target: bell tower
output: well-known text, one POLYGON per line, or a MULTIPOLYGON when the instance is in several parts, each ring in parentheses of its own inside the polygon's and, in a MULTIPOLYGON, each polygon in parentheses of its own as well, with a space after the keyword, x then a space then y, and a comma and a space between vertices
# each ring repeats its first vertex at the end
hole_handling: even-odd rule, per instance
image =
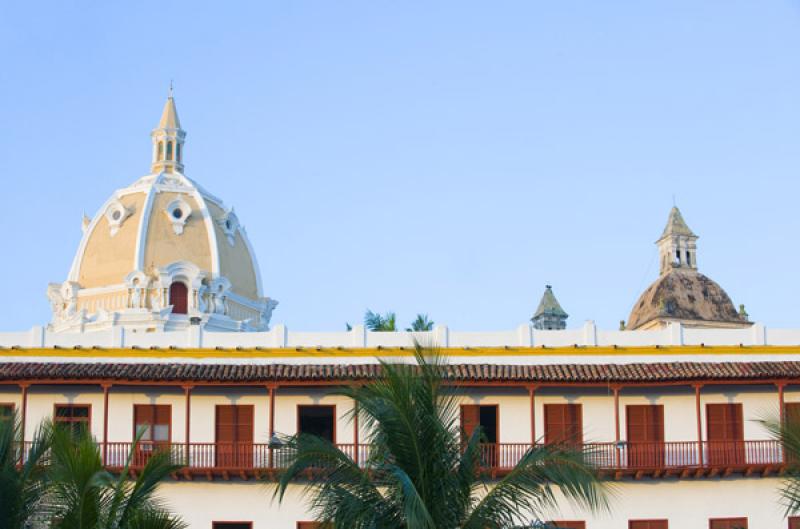
POLYGON ((151 133, 153 145, 153 151, 151 169, 151 173, 183 173, 184 167, 182 161, 186 133, 181 128, 174 100, 172 86, 170 87, 168 98, 163 109, 162 115, 158 125, 151 133))
POLYGON ((662 276, 674 269, 682 269, 697 270, 697 251, 696 242, 698 238, 690 229, 684 220, 679 209, 674 205, 670 212, 667 224, 661 236, 657 242, 660 256, 660 272, 662 276))

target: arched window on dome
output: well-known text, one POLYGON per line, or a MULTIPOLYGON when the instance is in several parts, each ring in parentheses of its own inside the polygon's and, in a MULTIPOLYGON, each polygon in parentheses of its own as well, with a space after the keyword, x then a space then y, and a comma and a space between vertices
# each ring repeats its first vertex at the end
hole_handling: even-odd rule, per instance
POLYGON ((159 161, 163 161, 164 152, 164 148, 163 141, 159 141, 158 143, 157 152, 157 160, 159 161))
POLYGON ((182 145, 179 143, 177 143, 176 146, 176 160, 179 162, 181 162, 182 154, 182 145))
POLYGON ((188 314, 188 289, 185 283, 179 281, 175 281, 170 285, 169 292, 169 304, 172 305, 172 314, 188 314))
POLYGON ((170 162, 173 158, 173 142, 168 140, 167 145, 166 154, 166 159, 170 162))

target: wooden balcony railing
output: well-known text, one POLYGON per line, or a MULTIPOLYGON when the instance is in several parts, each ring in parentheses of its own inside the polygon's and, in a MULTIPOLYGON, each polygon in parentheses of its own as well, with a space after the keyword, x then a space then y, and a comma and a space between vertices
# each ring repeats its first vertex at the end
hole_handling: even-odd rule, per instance
MULTIPOLYGON (((658 475, 683 472, 743 472, 779 470, 787 463, 781 443, 774 440, 759 441, 632 443, 591 443, 580 445, 588 462, 602 472, 637 474, 642 472, 658 475)), ((189 443, 140 443, 135 448, 131 465, 132 470, 141 469, 155 451, 168 451, 174 463, 183 467, 182 472, 206 474, 221 472, 252 473, 276 471, 288 467, 292 454, 288 448, 270 449, 268 444, 250 443, 189 443)), ((528 443, 481 444, 482 467, 489 471, 498 472, 507 471, 517 464, 533 446, 528 443)), ((124 466, 134 444, 130 442, 109 442, 101 445, 107 468, 119 469, 124 466)), ((337 444, 339 448, 351 458, 364 465, 369 456, 369 445, 337 444)), ((31 443, 25 442, 25 458, 31 443)))

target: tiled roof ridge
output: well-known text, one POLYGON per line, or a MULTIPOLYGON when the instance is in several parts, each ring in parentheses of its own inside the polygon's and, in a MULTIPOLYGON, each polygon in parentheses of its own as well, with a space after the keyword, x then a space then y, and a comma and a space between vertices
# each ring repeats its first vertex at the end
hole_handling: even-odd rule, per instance
MULTIPOLYGON (((50 381, 82 381, 151 382, 266 383, 286 381, 343 381, 372 379, 380 376, 381 366, 377 364, 274 364, 254 365, 228 364, 134 363, 0 362, 0 382, 45 380, 50 381)), ((672 382, 702 380, 753 380, 800 379, 800 361, 761 361, 757 362, 679 362, 600 364, 450 364, 443 366, 446 380, 456 382, 585 383, 672 382)))

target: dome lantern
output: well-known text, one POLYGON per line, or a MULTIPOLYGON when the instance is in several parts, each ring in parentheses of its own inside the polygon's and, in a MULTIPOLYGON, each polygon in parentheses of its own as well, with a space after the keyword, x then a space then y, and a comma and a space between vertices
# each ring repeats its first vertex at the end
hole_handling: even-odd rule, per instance
POLYGON ((169 95, 162 112, 161 118, 157 127, 151 133, 153 148, 151 172, 156 173, 164 172, 169 173, 183 173, 183 152, 186 133, 181 128, 174 99, 172 86, 170 85, 169 95))
POLYGON ((691 230, 685 222, 679 209, 674 205, 670 212, 666 227, 657 243, 660 255, 660 270, 662 275, 678 268, 697 270, 696 242, 698 238, 691 230))

